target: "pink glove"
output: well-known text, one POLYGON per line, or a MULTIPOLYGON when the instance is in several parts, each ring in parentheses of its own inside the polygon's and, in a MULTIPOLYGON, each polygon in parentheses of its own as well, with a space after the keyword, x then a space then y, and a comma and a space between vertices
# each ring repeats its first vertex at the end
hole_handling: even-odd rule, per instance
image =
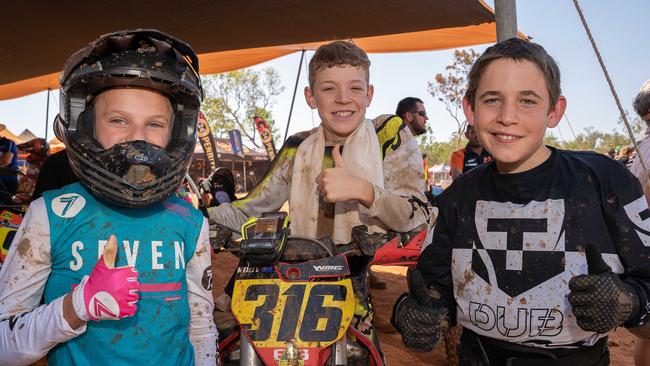
POLYGON ((91 320, 114 320, 134 315, 136 311, 140 285, 137 270, 133 267, 124 267, 114 268, 117 249, 117 241, 115 236, 111 235, 104 249, 104 253, 99 259, 89 276, 84 276, 80 284, 73 290, 72 299, 75 312, 79 318, 85 321, 91 320))

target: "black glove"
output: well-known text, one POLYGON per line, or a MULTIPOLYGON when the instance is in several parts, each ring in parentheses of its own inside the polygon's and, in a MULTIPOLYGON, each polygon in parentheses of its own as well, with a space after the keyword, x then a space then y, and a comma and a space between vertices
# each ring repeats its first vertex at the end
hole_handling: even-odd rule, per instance
POLYGON ((599 333, 606 333, 623 324, 637 316, 640 308, 638 295, 632 286, 621 280, 617 274, 612 273, 611 268, 605 263, 599 250, 593 243, 588 243, 585 251, 587 262, 588 274, 573 277, 569 283, 569 301, 578 324, 584 331, 593 331, 599 333))
POLYGON ((233 231, 229 228, 225 226, 218 224, 211 219, 209 219, 209 239, 214 251, 219 252, 223 248, 228 248, 232 247, 232 243, 231 238, 233 231))
POLYGON ((409 294, 405 293, 398 299, 393 308, 391 319, 391 324, 399 331, 402 336, 403 344, 408 348, 414 349, 421 352, 427 352, 433 350, 440 338, 442 332, 448 325, 447 314, 447 310, 439 301, 433 302, 420 272, 416 270, 409 273, 407 279, 409 290, 409 294))
POLYGON ((203 193, 211 193, 211 189, 209 181, 206 179, 201 179, 199 182, 198 186, 202 194, 203 193))

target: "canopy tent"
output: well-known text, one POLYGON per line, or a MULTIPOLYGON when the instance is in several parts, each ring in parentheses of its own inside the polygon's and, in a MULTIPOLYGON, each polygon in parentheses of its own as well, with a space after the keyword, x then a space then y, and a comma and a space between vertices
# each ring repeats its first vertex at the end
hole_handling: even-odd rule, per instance
MULTIPOLYGON (((235 160, 243 161, 244 160, 267 161, 269 160, 266 152, 251 149, 244 145, 243 148, 244 158, 242 158, 233 154, 231 143, 229 139, 216 137, 214 138, 217 151, 217 160, 225 160, 229 162, 235 160)), ((194 154, 204 155, 204 151, 201 144, 197 143, 194 150, 194 154)))
POLYGON ((496 34, 493 11, 481 0, 331 0, 325 1, 279 0, 272 1, 250 0, 243 2, 228 0, 199 0, 188 2, 142 0, 128 3, 63 1, 38 3, 13 1, 3 5, 0 21, 4 29, 0 36, 0 100, 14 98, 45 90, 58 88, 58 72, 67 56, 98 35, 119 29, 151 27, 160 29, 188 41, 200 55, 201 74, 219 73, 250 66, 297 51, 316 48, 320 43, 335 39, 352 39, 368 52, 399 52, 443 49, 495 42, 496 34))
POLYGON ((35 134, 28 129, 26 129, 17 136, 24 141, 30 141, 30 140, 38 138, 35 134))
POLYGON ((65 145, 58 138, 54 137, 54 138, 49 141, 48 140, 49 150, 50 154, 53 154, 64 149, 65 149, 65 145))
POLYGON ((21 144, 22 143, 26 141, 24 140, 12 132, 7 128, 5 124, 0 124, 0 136, 3 137, 7 138, 13 141, 17 144, 21 144))

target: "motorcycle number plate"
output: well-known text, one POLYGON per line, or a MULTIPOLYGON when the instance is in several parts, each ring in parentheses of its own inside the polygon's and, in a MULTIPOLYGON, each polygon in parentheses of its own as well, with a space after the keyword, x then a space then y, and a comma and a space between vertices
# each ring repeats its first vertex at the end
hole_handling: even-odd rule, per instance
POLYGON ((242 328, 256 348, 284 348, 293 339, 297 348, 325 348, 343 337, 354 315, 355 299, 350 279, 328 282, 285 282, 280 279, 256 279, 244 280, 240 279, 235 282, 231 305, 232 311, 242 328))

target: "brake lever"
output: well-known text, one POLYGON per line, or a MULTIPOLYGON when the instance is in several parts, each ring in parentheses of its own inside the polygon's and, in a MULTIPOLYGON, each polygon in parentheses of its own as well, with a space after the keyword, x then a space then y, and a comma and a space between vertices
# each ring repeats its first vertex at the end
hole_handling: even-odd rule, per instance
POLYGON ((368 229, 366 225, 359 225, 352 228, 351 233, 352 240, 364 256, 373 257, 378 249, 391 240, 395 236, 388 233, 368 233, 368 229))

